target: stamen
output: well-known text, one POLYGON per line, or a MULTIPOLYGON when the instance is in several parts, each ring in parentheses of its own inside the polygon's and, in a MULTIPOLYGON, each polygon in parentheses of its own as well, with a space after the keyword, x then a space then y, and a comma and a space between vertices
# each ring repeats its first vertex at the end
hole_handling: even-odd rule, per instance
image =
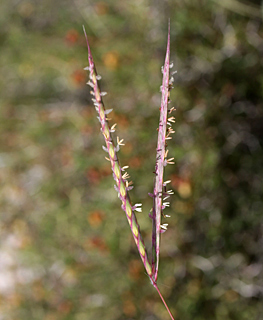
POLYGON ((169 202, 165 202, 164 201, 163 206, 168 207, 170 206, 170 203, 169 202))
POLYGON ((132 185, 134 183, 132 181, 128 181, 130 182, 126 181, 126 188, 132 185))
POLYGON ((140 203, 136 204, 131 208, 134 210, 138 212, 142 212, 142 207, 141 209, 142 204, 140 203))
POLYGON ((164 225, 160 225, 160 226, 162 229, 167 230, 168 224, 162 224, 164 225))
POLYGON ((173 107, 169 110, 169 114, 174 111, 177 110, 173 107))
POLYGON ((128 173, 126 171, 123 176, 122 174, 122 178, 125 180, 129 179, 130 177, 128 173))
POLYGON ((174 164, 175 162, 171 160, 174 160, 174 158, 171 158, 167 160, 167 163, 170 164, 174 164))
POLYGON ((138 203, 133 206, 137 207, 141 207, 142 205, 142 203, 138 203))
POLYGON ((124 139, 119 140, 119 138, 117 135, 117 144, 120 145, 124 146, 126 144, 123 143, 124 139))

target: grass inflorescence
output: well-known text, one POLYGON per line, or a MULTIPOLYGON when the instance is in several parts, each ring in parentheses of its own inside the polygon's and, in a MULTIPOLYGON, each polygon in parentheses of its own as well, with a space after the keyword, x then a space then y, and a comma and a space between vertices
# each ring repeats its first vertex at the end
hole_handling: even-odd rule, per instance
POLYGON ((169 181, 163 182, 164 169, 165 165, 173 163, 173 158, 168 159, 168 151, 166 148, 166 142, 171 138, 171 134, 174 132, 171 126, 175 119, 171 115, 175 108, 168 109, 170 91, 172 87, 173 77, 170 77, 170 68, 172 68, 172 64, 170 64, 170 26, 169 24, 167 47, 164 67, 162 68, 163 76, 163 80, 161 88, 162 95, 160 113, 155 171, 155 182, 152 196, 153 200, 153 207, 150 216, 153 222, 152 243, 152 263, 149 261, 143 239, 141 235, 140 228, 134 211, 141 212, 141 204, 132 204, 129 196, 129 192, 132 188, 131 182, 128 181, 130 175, 126 172, 127 166, 121 167, 118 157, 118 152, 124 144, 122 139, 117 138, 115 143, 112 134, 116 129, 116 124, 110 126, 108 122, 108 115, 113 109, 105 109, 102 98, 106 93, 101 91, 99 83, 101 76, 97 73, 84 26, 83 28, 87 42, 89 66, 83 69, 89 71, 89 80, 87 83, 91 88, 92 100, 98 115, 98 119, 100 123, 102 132, 105 142, 103 149, 107 154, 106 159, 110 162, 115 182, 115 188, 122 203, 121 207, 125 213, 135 242, 144 266, 151 282, 160 296, 171 318, 174 319, 157 285, 157 280, 159 260, 160 242, 160 233, 166 231, 168 223, 161 224, 161 216, 170 217, 163 214, 163 210, 170 204, 167 200, 173 192, 165 188, 169 181))

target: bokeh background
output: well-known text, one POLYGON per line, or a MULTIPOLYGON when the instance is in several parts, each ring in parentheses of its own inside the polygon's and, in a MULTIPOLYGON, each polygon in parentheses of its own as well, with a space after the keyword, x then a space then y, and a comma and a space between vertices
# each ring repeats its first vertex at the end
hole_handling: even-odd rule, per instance
POLYGON ((155 153, 160 101, 161 69, 165 55, 168 17, 171 19, 171 59, 178 71, 171 95, 171 105, 177 108, 174 139, 169 142, 170 155, 175 158, 176 165, 166 168, 165 178, 170 180, 175 193, 165 214, 171 214, 168 231, 162 236, 159 285, 176 319, 185 320, 263 320, 263 76, 263 34, 261 1, 221 0, 104 1, 74 0, 2 0, 0 4, 0 298, 0 320, 91 320, 96 319, 119 320, 129 319, 162 320, 170 318, 145 273, 114 188, 111 170, 102 149, 103 140, 86 82, 87 51, 82 29, 85 25, 98 71, 102 75, 101 88, 109 93, 104 100, 107 108, 113 108, 111 124, 118 123, 116 134, 127 142, 120 152, 121 164, 130 166, 129 172, 135 187, 131 194, 132 202, 143 202, 143 211, 138 217, 147 247, 151 248, 151 221, 147 216, 152 204, 148 194, 153 188, 155 153))

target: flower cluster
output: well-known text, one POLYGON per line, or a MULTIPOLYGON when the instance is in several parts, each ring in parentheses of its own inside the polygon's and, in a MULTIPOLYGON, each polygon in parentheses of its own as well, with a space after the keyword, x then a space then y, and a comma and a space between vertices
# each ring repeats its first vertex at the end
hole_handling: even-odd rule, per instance
MULTIPOLYGON (((117 154, 121 146, 124 146, 123 139, 117 138, 115 144, 112 134, 116 129, 116 124, 109 126, 108 116, 113 109, 105 109, 102 98, 107 93, 101 91, 99 83, 101 76, 97 74, 87 37, 85 30, 84 31, 87 42, 89 66, 83 69, 89 71, 89 80, 87 83, 91 88, 90 92, 93 97, 92 100, 98 115, 97 117, 100 123, 105 144, 102 148, 107 154, 106 159, 110 162, 114 180, 115 180, 115 188, 122 203, 121 207, 125 213, 129 224, 137 247, 146 271, 151 281, 161 298, 171 318, 174 319, 160 292, 156 283, 157 279, 159 259, 160 233, 166 231, 168 223, 161 224, 161 216, 165 208, 169 206, 168 199, 172 193, 172 190, 166 190, 166 186, 170 181, 163 182, 164 167, 168 164, 173 164, 173 158, 168 158, 168 150, 166 150, 166 140, 172 139, 170 135, 174 132, 171 124, 175 122, 175 118, 169 115, 176 109, 168 109, 168 104, 170 101, 170 92, 173 82, 173 77, 169 78, 169 71, 172 66, 170 63, 170 29, 169 27, 167 49, 165 63, 163 68, 162 99, 160 113, 155 171, 155 179, 154 190, 152 195, 154 202, 151 216, 153 223, 153 232, 152 239, 153 257, 151 265, 148 259, 145 246, 140 232, 140 228, 134 211, 142 212, 142 204, 138 204, 132 205, 129 195, 129 191, 133 188, 132 182, 127 180, 131 177, 126 171, 128 166, 121 167, 117 154)), ((163 217, 170 217, 166 215, 163 217)))

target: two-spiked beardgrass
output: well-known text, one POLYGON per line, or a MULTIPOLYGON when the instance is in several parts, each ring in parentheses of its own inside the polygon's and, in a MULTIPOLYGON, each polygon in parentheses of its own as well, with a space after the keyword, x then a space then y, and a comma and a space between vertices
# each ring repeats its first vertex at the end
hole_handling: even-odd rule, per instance
POLYGON ((142 204, 138 204, 132 205, 129 195, 129 192, 132 188, 129 174, 126 172, 127 166, 121 167, 117 154, 120 149, 124 144, 123 139, 117 138, 116 144, 111 134, 115 132, 116 124, 114 124, 110 127, 108 123, 108 115, 113 109, 105 109, 102 98, 107 93, 101 91, 99 83, 101 76, 97 74, 84 26, 83 28, 87 43, 89 66, 83 69, 89 71, 89 80, 87 83, 91 88, 92 100, 98 115, 105 144, 102 148, 108 154, 105 158, 110 162, 115 182, 115 188, 122 203, 121 207, 125 213, 135 242, 146 271, 154 287, 157 291, 171 318, 174 319, 157 285, 160 245, 160 234, 166 231, 168 224, 166 223, 161 224, 161 217, 167 218, 171 216, 164 215, 163 211, 169 204, 168 199, 173 192, 172 190, 167 190, 167 186, 171 181, 163 181, 164 171, 164 167, 169 164, 173 164, 174 158, 168 158, 168 151, 166 148, 167 140, 171 139, 170 135, 174 132, 171 124, 175 122, 175 118, 169 115, 176 109, 168 109, 168 105, 170 101, 170 92, 173 82, 173 77, 170 78, 170 70, 173 66, 170 62, 170 25, 169 23, 167 47, 164 67, 162 67, 163 79, 161 89, 162 94, 161 101, 160 116, 158 132, 157 149, 155 169, 155 179, 153 193, 149 194, 153 199, 153 208, 149 215, 152 220, 153 229, 152 232, 152 262, 150 264, 135 213, 135 211, 142 212, 142 204))

